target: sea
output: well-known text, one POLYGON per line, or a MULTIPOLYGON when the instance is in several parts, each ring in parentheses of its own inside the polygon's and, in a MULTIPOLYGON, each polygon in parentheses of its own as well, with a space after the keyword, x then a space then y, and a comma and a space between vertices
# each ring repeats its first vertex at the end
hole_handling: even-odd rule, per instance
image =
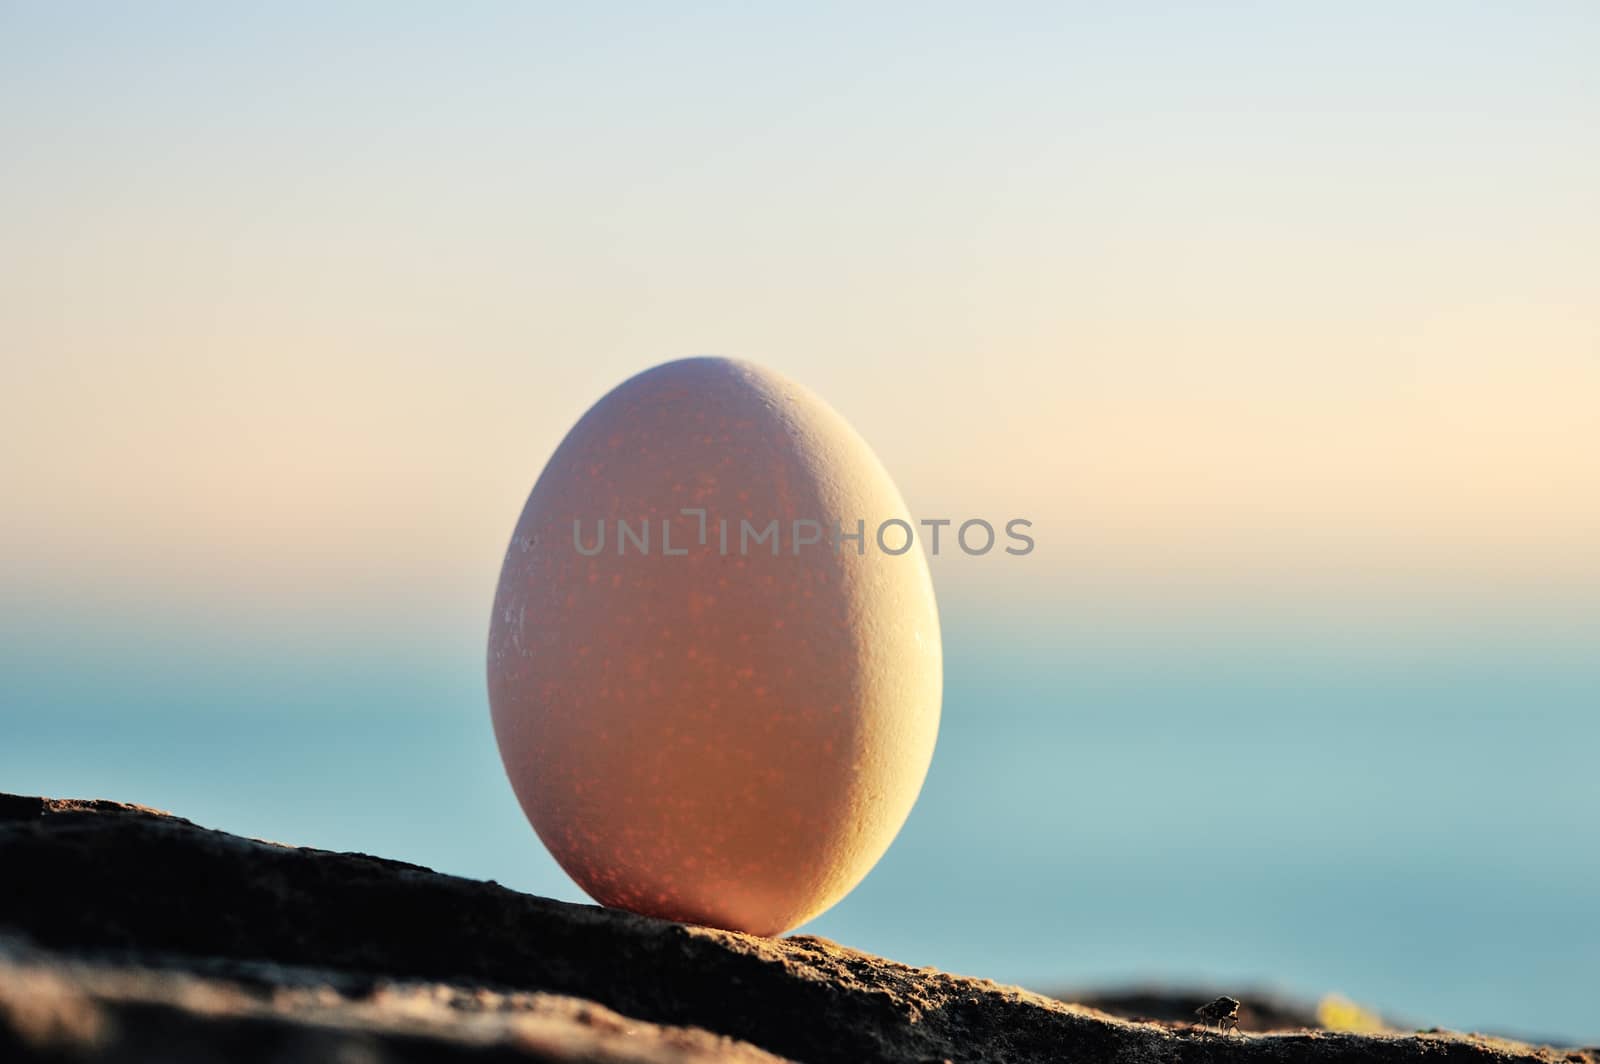
MULTIPOLYGON (((1313 1000, 1338 993, 1400 1022, 1600 1045, 1600 657, 1581 641, 1558 648, 1492 627, 1454 640, 1354 639, 1328 632, 1104 631, 1035 618, 1005 623, 946 623, 946 688, 938 746, 921 797, 896 842, 861 886, 801 931, 906 962, 1052 991, 1158 984, 1232 991, 1267 988, 1313 1000)), ((294 844, 374 853, 573 902, 585 897, 546 854, 516 805, 496 754, 484 692, 481 632, 443 639, 225 639, 215 631, 131 625, 38 627, 12 619, 0 660, 0 791, 140 801, 234 833, 294 844)))

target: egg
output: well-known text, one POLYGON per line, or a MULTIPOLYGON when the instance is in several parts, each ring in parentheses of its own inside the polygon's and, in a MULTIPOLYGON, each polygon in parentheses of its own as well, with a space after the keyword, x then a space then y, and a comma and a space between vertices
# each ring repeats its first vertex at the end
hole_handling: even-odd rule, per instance
POLYGON ((800 925, 844 898, 886 851, 916 801, 932 758, 941 711, 942 649, 932 581, 906 503, 864 439, 816 394, 763 366, 724 358, 693 358, 659 365, 622 383, 593 406, 567 434, 538 478, 517 523, 495 594, 488 648, 488 685, 494 733, 512 789, 539 838, 574 881, 600 904, 676 920, 771 936, 800 925))

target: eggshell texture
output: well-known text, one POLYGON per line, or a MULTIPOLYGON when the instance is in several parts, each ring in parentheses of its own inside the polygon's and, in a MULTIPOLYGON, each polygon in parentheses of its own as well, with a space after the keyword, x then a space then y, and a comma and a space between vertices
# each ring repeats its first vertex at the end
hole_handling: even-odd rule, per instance
MULTIPOLYGON (((914 804, 932 757, 941 705, 942 661, 936 602, 920 543, 896 557, 881 550, 874 535, 881 522, 896 517, 916 527, 891 479, 864 441, 821 398, 770 370, 738 360, 698 358, 664 364, 628 380, 598 402, 566 436, 532 490, 508 549, 496 595, 489 642, 488 677, 494 731, 511 784, 534 829, 562 867, 598 902, 636 912, 771 936, 828 909, 858 883, 886 850, 914 804), (740 554, 740 520, 759 531, 776 518, 781 536, 778 556, 765 541, 740 554), (630 540, 619 554, 616 520, 651 523, 648 554, 630 540), (818 521, 822 542, 794 548, 796 519, 818 521), (851 541, 832 547, 835 519, 851 534, 865 521, 865 554, 851 541), (587 551, 605 522, 605 549, 586 557, 574 543, 575 520, 587 551), (729 522, 728 552, 721 553, 718 521, 729 522), (672 552, 663 552, 662 521, 669 521, 672 552), (703 546, 698 518, 683 508, 707 511, 703 546)), ((883 541, 897 551, 906 533, 892 526, 883 541)))

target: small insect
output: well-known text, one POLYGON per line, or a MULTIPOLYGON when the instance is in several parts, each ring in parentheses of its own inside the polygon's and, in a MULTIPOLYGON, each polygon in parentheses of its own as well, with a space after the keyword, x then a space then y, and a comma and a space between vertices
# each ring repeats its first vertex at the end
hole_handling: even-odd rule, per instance
POLYGON ((1214 1024, 1224 1033, 1237 1029, 1241 1001, 1225 995, 1196 1009, 1196 1013, 1208 1028, 1214 1024))

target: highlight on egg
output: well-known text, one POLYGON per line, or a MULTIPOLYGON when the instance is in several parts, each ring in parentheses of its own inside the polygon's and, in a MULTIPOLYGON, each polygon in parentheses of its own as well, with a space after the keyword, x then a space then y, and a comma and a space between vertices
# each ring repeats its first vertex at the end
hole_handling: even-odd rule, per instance
POLYGON ((694 358, 663 364, 627 380, 601 399, 566 435, 532 489, 511 539, 496 592, 488 646, 488 686, 495 737, 513 790, 541 841, 578 885, 604 906, 770 936, 800 925, 844 898, 886 851, 914 804, 933 755, 940 714, 943 657, 934 591, 906 504, 871 448, 822 398, 769 369, 736 359, 694 358), (874 530, 903 523, 906 549, 878 550, 874 530))

